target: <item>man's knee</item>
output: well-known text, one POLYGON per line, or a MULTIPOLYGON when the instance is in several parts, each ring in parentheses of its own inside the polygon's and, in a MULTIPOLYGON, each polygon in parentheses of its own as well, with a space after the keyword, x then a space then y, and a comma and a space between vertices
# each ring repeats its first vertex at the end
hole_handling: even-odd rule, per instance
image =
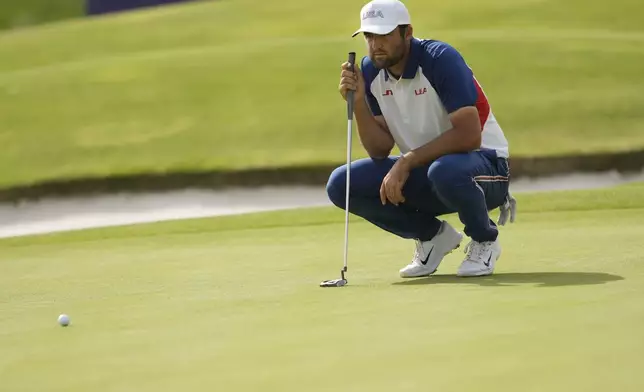
POLYGON ((430 165, 427 175, 432 185, 439 189, 456 184, 462 181, 464 178, 467 179, 469 175, 466 165, 463 164, 463 157, 459 154, 451 154, 440 157, 430 165))
POLYGON ((326 191, 329 198, 332 203, 338 207, 344 208, 345 204, 346 182, 346 174, 347 166, 343 165, 336 168, 330 175, 326 185, 326 191))
MULTIPOLYGON (((351 167, 350 190, 351 196, 370 197, 378 197, 379 193, 380 185, 385 176, 394 164, 393 160, 389 159, 380 159, 364 158, 352 162, 351 167)), ((332 203, 341 208, 344 208, 346 196, 346 184, 347 166, 343 165, 336 168, 329 177, 326 187, 327 194, 332 203)))

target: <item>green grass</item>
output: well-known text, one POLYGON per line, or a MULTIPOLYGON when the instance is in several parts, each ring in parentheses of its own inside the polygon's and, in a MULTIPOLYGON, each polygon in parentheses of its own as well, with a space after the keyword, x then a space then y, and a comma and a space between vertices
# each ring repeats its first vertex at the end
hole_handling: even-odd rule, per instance
MULTIPOLYGON (((352 39, 362 1, 330 0, 321 8, 296 0, 276 2, 237 0, 181 5, 50 25, 0 35, 0 112, 2 116, 0 167, 0 187, 60 178, 158 171, 242 168, 318 163, 343 162, 345 155, 345 107, 337 91, 339 66, 350 49, 365 54, 362 38, 352 39)), ((644 59, 644 3, 630 0, 591 3, 580 0, 499 0, 454 2, 408 1, 417 36, 446 40, 461 50, 489 95, 494 110, 511 143, 511 154, 527 156, 637 149, 644 147, 644 118, 642 114, 644 75, 641 70, 644 59)), ((359 143, 355 143, 355 156, 365 156, 359 143)))
POLYGON ((0 0, 0 29, 22 28, 65 19, 80 17, 84 15, 84 0, 0 0))
POLYGON ((500 229, 504 253, 492 278, 462 279, 453 276, 463 253, 449 254, 438 275, 431 278, 402 281, 396 271, 410 259, 413 244, 388 235, 357 219, 352 219, 348 286, 340 289, 317 288, 320 280, 336 277, 342 262, 343 214, 339 209, 325 208, 102 229, 0 241, 0 312, 4 321, 0 326, 0 378, 6 391, 161 391, 223 389, 231 391, 408 391, 426 389, 445 391, 640 391, 644 386, 641 374, 644 279, 641 250, 644 227, 644 184, 602 190, 520 195, 518 221, 500 229), (56 316, 63 311, 71 314, 72 327, 57 327, 56 316))

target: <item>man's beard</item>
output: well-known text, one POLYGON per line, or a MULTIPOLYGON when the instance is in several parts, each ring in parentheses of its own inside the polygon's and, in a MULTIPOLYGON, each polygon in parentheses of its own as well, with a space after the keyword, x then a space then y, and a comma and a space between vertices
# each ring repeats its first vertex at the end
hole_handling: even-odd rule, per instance
POLYGON ((370 57, 373 63, 377 69, 382 69, 389 68, 396 65, 401 61, 404 56, 404 52, 402 51, 397 52, 390 56, 387 56, 384 60, 382 57, 378 57, 371 55, 370 57))

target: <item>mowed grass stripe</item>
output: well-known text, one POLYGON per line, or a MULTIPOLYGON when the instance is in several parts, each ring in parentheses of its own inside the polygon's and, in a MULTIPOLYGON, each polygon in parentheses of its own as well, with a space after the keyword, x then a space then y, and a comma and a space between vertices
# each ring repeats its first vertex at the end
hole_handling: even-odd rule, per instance
MULTIPOLYGON (((64 59, 49 64, 4 71, 0 72, 0 81, 4 78, 32 77, 39 76, 46 77, 48 73, 69 72, 75 72, 85 68, 99 66, 108 63, 121 63, 147 61, 156 61, 174 57, 200 57, 206 55, 235 54, 240 55, 249 54, 258 50, 287 46, 294 48, 313 45, 346 43, 348 37, 341 35, 333 36, 300 38, 295 37, 265 40, 256 40, 248 44, 241 45, 237 42, 233 43, 201 45, 192 45, 188 44, 182 47, 164 49, 144 50, 133 52, 113 53, 106 56, 71 61, 64 59)), ((589 41, 588 48, 580 48, 580 50, 603 52, 644 52, 643 48, 637 44, 644 41, 644 33, 636 32, 618 32, 607 30, 564 30, 486 29, 484 30, 441 30, 433 32, 437 36, 443 36, 465 41, 502 42, 518 42, 525 43, 550 41, 556 38, 559 43, 563 41, 589 41), (596 41, 616 41, 619 45, 596 45, 596 41)))

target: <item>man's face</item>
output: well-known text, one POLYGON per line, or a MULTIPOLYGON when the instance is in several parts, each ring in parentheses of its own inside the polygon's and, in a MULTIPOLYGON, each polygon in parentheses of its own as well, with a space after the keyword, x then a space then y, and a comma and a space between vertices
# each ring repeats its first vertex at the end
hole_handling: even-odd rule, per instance
POLYGON ((368 48, 369 56, 375 66, 379 69, 389 68, 401 61, 404 56, 406 40, 400 33, 400 27, 398 27, 386 35, 378 35, 370 33, 364 33, 365 38, 368 48))

